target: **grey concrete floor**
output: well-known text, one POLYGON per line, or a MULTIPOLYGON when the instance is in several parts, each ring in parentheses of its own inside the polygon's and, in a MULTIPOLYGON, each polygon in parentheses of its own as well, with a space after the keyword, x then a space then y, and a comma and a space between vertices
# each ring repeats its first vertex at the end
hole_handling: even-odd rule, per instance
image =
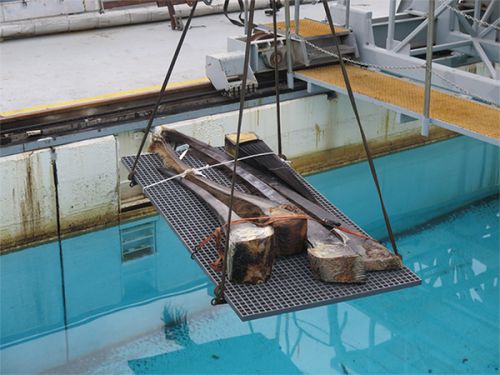
MULTIPOLYGON (((9 111, 117 92, 159 85, 162 81, 181 32, 171 30, 168 22, 145 24, 54 35, 0 42, 0 112, 9 111)), ((205 56, 211 53, 224 52, 226 48, 226 37, 242 34, 242 29, 229 23, 222 14, 194 18, 173 74, 171 82, 179 82, 204 77, 205 56)), ((387 13, 388 0, 353 0, 351 4, 373 10, 376 17, 387 13)), ((302 5, 301 16, 321 20, 325 17, 321 3, 314 5, 302 5)), ((265 15, 262 9, 256 12, 256 23, 272 22, 272 18, 265 15)), ((279 18, 284 18, 284 11, 280 11, 279 18)))

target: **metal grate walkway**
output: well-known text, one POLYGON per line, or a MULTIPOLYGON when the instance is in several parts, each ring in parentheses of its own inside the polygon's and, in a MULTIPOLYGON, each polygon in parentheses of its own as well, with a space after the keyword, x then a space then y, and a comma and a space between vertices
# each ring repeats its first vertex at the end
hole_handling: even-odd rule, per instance
MULTIPOLYGON (((227 282, 225 296, 226 300, 242 321, 329 304, 417 285, 421 283, 420 278, 404 266, 402 270, 370 273, 366 284, 355 284, 345 285, 324 283, 313 279, 308 265, 307 254, 279 259, 274 265, 271 278, 265 284, 255 285, 244 285, 227 282)), ((219 225, 215 217, 204 203, 192 193, 174 181, 168 181, 143 191, 190 251, 219 225)), ((155 154, 148 154, 141 157, 136 170, 136 180, 143 188, 164 178, 156 169, 162 165, 160 160, 155 154)), ((213 243, 209 243, 204 249, 196 254, 195 258, 209 278, 216 284, 220 281, 220 275, 212 270, 210 265, 217 257, 217 252, 213 243)), ((353 223, 347 217, 304 181, 304 183, 318 199, 323 207, 335 214, 339 221, 346 225, 362 230, 353 223)), ((209 178, 226 186, 230 186, 230 181, 221 171, 209 169, 202 172, 209 178)), ((182 160, 193 167, 199 167, 203 165, 199 160, 188 157, 182 160)), ((130 171, 135 156, 123 157, 123 162, 130 171)), ((249 192, 245 186, 237 185, 237 190, 249 192)))
MULTIPOLYGON (((431 96, 431 110, 430 115, 432 124, 475 138, 500 146, 500 109, 433 89, 431 96)), ((422 114, 424 99, 424 86, 381 73, 350 65, 347 68, 354 95, 359 98, 410 116, 419 119, 423 118, 422 114)), ((347 93, 342 75, 340 65, 330 65, 321 67, 301 70, 295 72, 295 77, 320 87, 339 92, 347 93)))
MULTIPOLYGON (((299 32, 298 36, 307 39, 311 38, 326 37, 331 37, 331 31, 330 27, 328 23, 321 22, 309 19, 299 19, 299 32)), ((336 34, 339 36, 346 35, 350 33, 350 31, 342 27, 336 25, 335 28, 336 34)), ((285 22, 284 21, 280 22, 277 22, 277 30, 283 33, 286 31, 285 27, 285 22)), ((295 21, 291 20, 290 23, 290 28, 292 34, 295 30, 295 21)), ((273 30, 273 23, 268 23, 262 26, 266 27, 269 31, 273 30)))

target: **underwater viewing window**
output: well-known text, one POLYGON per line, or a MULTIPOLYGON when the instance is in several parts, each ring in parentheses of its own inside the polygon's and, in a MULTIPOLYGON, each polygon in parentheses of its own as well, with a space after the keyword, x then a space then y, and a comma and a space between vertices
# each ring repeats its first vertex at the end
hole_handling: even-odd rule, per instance
POLYGON ((155 221, 151 221, 143 224, 130 226, 120 229, 121 248, 122 258, 122 262, 125 262, 154 254, 155 252, 155 221))

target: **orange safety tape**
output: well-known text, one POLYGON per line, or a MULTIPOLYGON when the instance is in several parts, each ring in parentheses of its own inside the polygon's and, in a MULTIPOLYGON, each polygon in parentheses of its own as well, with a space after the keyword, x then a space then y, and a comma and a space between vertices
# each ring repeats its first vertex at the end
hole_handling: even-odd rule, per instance
POLYGON ((368 240, 377 241, 372 238, 361 233, 360 232, 352 231, 344 227, 339 226, 335 228, 334 228, 349 234, 351 234, 368 240))

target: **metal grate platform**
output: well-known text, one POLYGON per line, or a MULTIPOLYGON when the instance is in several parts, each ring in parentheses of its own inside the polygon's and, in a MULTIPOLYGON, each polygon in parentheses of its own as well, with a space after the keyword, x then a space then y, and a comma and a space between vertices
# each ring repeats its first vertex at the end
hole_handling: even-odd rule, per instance
MULTIPOLYGON (((500 110, 496 107, 483 104, 433 88, 431 98, 431 124, 435 125, 490 143, 500 146, 500 129, 499 122, 500 110)), ((348 64, 347 69, 354 94, 357 98, 371 102, 417 119, 423 119, 422 113, 424 100, 424 86, 382 73, 354 66, 348 64)), ((330 65, 308 69, 299 70, 295 72, 295 77, 323 88, 339 92, 346 93, 345 85, 341 71, 340 65, 330 65)))
MULTIPOLYGON (((299 36, 308 39, 312 38, 325 37, 331 37, 331 31, 330 27, 328 23, 321 22, 305 18, 307 19, 299 19, 299 36)), ((350 33, 350 31, 342 27, 335 25, 335 30, 337 35, 340 36, 346 35, 350 33)), ((278 31, 284 33, 286 30, 285 21, 280 21, 282 22, 277 22, 277 27, 278 31)), ((273 23, 268 23, 263 25, 267 30, 272 31, 273 29, 273 23)), ((295 30, 295 21, 291 19, 290 25, 290 29, 293 34, 295 30)))
MULTIPOLYGON (((313 278, 308 265, 307 254, 278 259, 274 265, 271 278, 265 283, 260 285, 244 285, 227 282, 225 296, 226 300, 243 321, 329 304, 418 285, 422 280, 406 267, 400 270, 369 273, 368 281, 364 284, 355 284, 345 285, 324 283, 313 278)), ((204 203, 191 192, 174 181, 169 181, 145 190, 145 194, 190 251, 219 225, 215 217, 204 203)), ((136 170, 136 181, 143 187, 164 179, 157 169, 162 165, 160 159, 154 154, 142 155, 136 170)), ((195 258, 214 283, 220 282, 220 275, 211 269, 210 265, 217 257, 217 252, 212 242, 196 254, 195 258)), ((303 180, 305 184, 317 198, 322 206, 336 215, 339 221, 345 225, 362 231, 341 212, 303 180)), ((230 180, 221 172, 215 169, 210 169, 203 172, 209 178, 226 186, 230 186, 230 180)), ((201 161, 188 157, 183 160, 194 168, 202 166, 201 161)), ((123 157, 123 162, 130 171, 135 157, 123 157)), ((245 186, 237 185, 238 190, 248 192, 245 186)))

